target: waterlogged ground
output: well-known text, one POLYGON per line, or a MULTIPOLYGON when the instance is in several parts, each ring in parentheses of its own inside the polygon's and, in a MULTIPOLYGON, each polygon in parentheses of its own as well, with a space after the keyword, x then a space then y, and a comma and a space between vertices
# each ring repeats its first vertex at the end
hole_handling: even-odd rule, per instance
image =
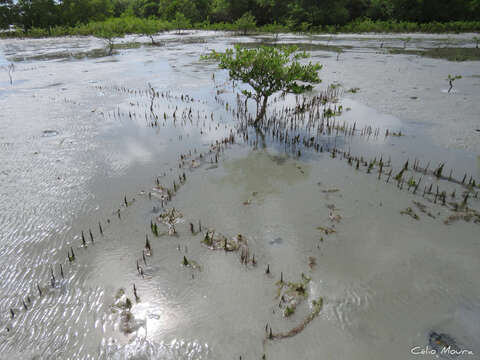
POLYGON ((478 184, 480 180, 480 74, 478 61, 458 61, 426 55, 441 47, 448 55, 463 47, 475 51, 470 35, 340 36, 280 36, 277 42, 300 45, 325 66, 320 73, 323 81, 307 99, 318 99, 313 104, 294 97, 271 99, 268 125, 259 133, 248 127, 242 105, 235 96, 239 89, 226 82, 226 74, 198 57, 210 49, 222 50, 237 42, 251 45, 273 41, 272 37, 235 37, 223 33, 199 32, 181 35, 165 34, 156 38, 163 46, 150 46, 147 39, 132 37, 121 40, 115 56, 103 57, 103 42, 92 38, 1 40, 0 67, 13 62, 12 85, 6 69, 0 75, 0 359, 262 359, 385 359, 434 358, 434 354, 413 356, 411 348, 440 350, 444 345, 474 353, 451 358, 477 359, 480 353, 480 264, 478 184), (447 74, 462 75, 448 94, 447 74))

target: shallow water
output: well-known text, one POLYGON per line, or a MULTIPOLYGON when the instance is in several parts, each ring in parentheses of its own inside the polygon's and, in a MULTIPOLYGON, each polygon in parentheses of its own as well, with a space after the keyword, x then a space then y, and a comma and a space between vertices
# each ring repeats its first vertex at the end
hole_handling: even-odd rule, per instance
MULTIPOLYGON (((268 359, 314 358, 345 359, 403 359, 412 357, 411 347, 428 345, 431 332, 448 334, 460 348, 474 351, 466 359, 479 357, 480 303, 478 224, 461 220, 445 226, 444 222, 452 213, 450 202, 462 202, 465 187, 430 174, 444 161, 444 177, 480 179, 478 115, 480 110, 478 61, 457 63, 405 54, 391 54, 378 49, 379 41, 400 49, 404 43, 398 36, 362 36, 310 37, 282 34, 279 42, 312 44, 312 58, 325 65, 320 74, 324 82, 313 91, 319 95, 330 83, 341 84, 339 102, 344 112, 331 120, 338 126, 356 127, 355 136, 336 130, 319 132, 298 119, 298 133, 322 146, 322 152, 301 144, 284 144, 267 131, 264 144, 251 128, 246 141, 245 130, 232 112, 237 106, 233 88, 215 65, 198 60, 209 49, 223 50, 232 44, 266 42, 266 37, 239 37, 213 32, 195 32, 183 35, 165 34, 157 36, 164 46, 131 47, 134 36, 121 40, 125 45, 112 57, 101 56, 102 41, 91 38, 1 40, 0 65, 16 62, 12 86, 5 70, 0 73, 0 203, 0 351, 2 359, 31 359, 260 359, 264 353, 268 359), (210 249, 201 242, 208 227, 229 237, 242 233, 257 264, 241 265, 239 253, 210 249), (300 282, 302 273, 311 278, 306 287, 307 297, 290 317, 283 317, 277 296, 277 280, 300 282), (408 171, 417 183, 422 178, 417 194, 406 183, 401 190, 393 178, 407 161, 429 167, 430 172, 408 171), (315 309, 311 301, 323 297, 323 309, 300 333, 287 339, 269 340, 266 325, 275 333, 286 332, 303 322, 315 309), (158 218, 163 206, 184 214, 172 237, 158 218), (122 287, 133 304, 127 326, 115 296, 122 287), (370 174, 364 164, 357 170, 342 157, 347 153, 377 162, 370 174), (450 194, 446 204, 423 191, 431 184, 450 194), (387 169, 378 180, 378 159, 390 160, 393 174, 387 183, 387 169), (447 74, 462 74, 452 94, 447 94, 447 74), (174 193, 170 202, 161 202, 157 183, 174 193), (235 134, 235 143, 213 148, 210 144, 235 134), (151 256, 142 257, 146 234, 152 247, 151 256), (337 53, 314 44, 344 47, 337 61, 337 53), (420 221, 399 212, 411 207, 420 221), (158 238, 150 228, 151 220, 158 222, 158 238), (201 221, 202 233, 191 234, 189 222, 197 233, 201 221), (387 129, 403 136, 384 136, 387 129), (140 300, 135 302, 134 283, 140 300), (182 266, 184 256, 192 263, 182 266), (346 91, 358 87, 356 94, 346 91)), ((413 35, 408 47, 424 49, 440 46, 471 46, 469 34, 449 36, 413 35)), ((297 104, 295 97, 271 100, 270 115, 297 104)), ((478 211, 479 205, 473 191, 467 204, 478 211)))

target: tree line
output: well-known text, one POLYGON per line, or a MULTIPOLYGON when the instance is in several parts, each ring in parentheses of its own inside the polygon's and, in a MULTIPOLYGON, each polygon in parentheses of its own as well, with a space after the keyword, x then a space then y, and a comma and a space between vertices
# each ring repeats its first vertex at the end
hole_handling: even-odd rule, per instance
POLYGON ((90 22, 96 22, 108 19, 128 16, 142 18, 154 18, 172 22, 181 14, 192 24, 233 23, 246 16, 254 21, 256 26, 262 26, 268 24, 282 24, 289 29, 307 30, 332 25, 341 26, 351 22, 368 20, 379 21, 392 21, 422 23, 460 21, 480 21, 480 0, 0 0, 0 28, 7 28, 12 24, 27 30, 34 28, 46 29, 57 26, 73 27, 90 22))

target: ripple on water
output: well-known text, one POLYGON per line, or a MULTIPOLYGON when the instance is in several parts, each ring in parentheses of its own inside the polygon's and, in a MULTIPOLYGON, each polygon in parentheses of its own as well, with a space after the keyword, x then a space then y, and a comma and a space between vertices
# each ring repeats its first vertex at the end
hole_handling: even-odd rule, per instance
POLYGON ((162 360, 189 360, 212 359, 212 354, 209 348, 208 344, 203 344, 196 340, 189 341, 178 339, 173 339, 170 343, 162 342, 153 342, 141 337, 137 337, 132 341, 127 344, 119 344, 115 339, 103 339, 99 352, 99 359, 126 360, 136 359, 141 360, 157 359, 162 360))
POLYGON ((331 294, 326 296, 325 316, 333 321, 342 329, 348 332, 353 332, 356 328, 356 320, 360 312, 368 310, 372 301, 373 295, 373 291, 367 286, 360 284, 349 284, 341 286, 344 288, 333 298, 331 294))
MULTIPOLYGON (((65 287, 54 289, 45 289, 42 297, 33 297, 28 310, 24 311, 17 311, 14 319, 5 319, 3 316, 1 322, 5 325, 1 335, 3 339, 0 343, 0 352, 4 355, 8 355, 16 358, 17 344, 24 344, 24 354, 31 354, 31 358, 37 355, 42 359, 52 357, 62 352, 62 358, 84 358, 83 350, 90 354, 97 347, 102 336, 102 329, 94 326, 98 319, 98 316, 106 311, 103 298, 105 294, 101 288, 90 289, 86 288, 80 289, 70 289, 65 287), (90 349, 84 349, 86 343, 90 349), (82 329, 79 337, 79 329, 82 329)), ((109 327, 114 326, 100 316, 100 321, 106 322, 109 327)))

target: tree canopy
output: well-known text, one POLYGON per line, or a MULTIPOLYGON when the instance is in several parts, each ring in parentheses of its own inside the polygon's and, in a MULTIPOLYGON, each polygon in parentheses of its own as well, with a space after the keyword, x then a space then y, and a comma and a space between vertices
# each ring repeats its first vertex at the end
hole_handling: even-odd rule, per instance
POLYGON ((110 17, 118 17, 125 14, 148 18, 153 17, 171 21, 177 17, 177 13, 182 13, 191 24, 205 22, 226 22, 233 23, 240 19, 247 20, 245 13, 260 26, 273 23, 288 24, 290 29, 306 29, 329 25, 340 25, 360 19, 408 21, 421 23, 437 21, 441 22, 463 20, 480 20, 480 0, 16 0, 0 0, 0 27, 5 28, 12 24, 16 24, 28 29, 34 27, 46 28, 58 25, 74 26, 79 23, 103 20, 110 17))
POLYGON ((323 67, 317 63, 302 64, 299 60, 310 57, 304 52, 299 52, 297 47, 262 47, 250 49, 237 46, 233 49, 227 49, 223 54, 213 51, 208 55, 202 58, 207 59, 212 59, 219 62, 219 67, 228 70, 230 79, 243 82, 252 88, 241 91, 248 99, 253 98, 259 108, 255 122, 256 126, 265 115, 268 98, 275 93, 279 92, 299 94, 311 89, 313 84, 321 82, 317 72, 323 67))

